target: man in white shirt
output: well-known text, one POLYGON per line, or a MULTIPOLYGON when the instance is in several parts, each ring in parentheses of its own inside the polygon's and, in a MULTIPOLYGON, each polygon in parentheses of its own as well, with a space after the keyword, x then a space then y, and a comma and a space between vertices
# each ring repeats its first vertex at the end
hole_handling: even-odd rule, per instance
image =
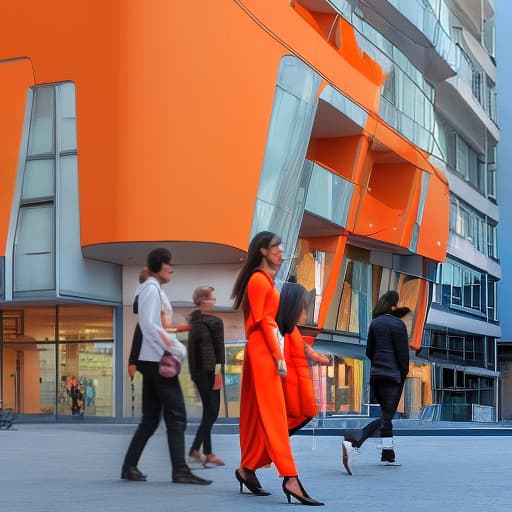
POLYGON ((162 411, 167 430, 168 445, 172 467, 172 481, 178 483, 208 485, 213 482, 194 475, 185 462, 185 446, 186 412, 184 399, 178 377, 164 378, 159 373, 159 363, 164 351, 168 351, 182 363, 187 351, 175 335, 166 331, 172 321, 172 308, 166 294, 161 290, 161 285, 170 282, 174 271, 171 262, 171 254, 167 249, 159 248, 150 252, 147 257, 148 279, 137 289, 139 323, 143 337, 137 367, 143 376, 142 395, 142 419, 131 441, 122 466, 121 478, 133 481, 146 481, 146 476, 136 467, 147 442, 158 427, 162 411))

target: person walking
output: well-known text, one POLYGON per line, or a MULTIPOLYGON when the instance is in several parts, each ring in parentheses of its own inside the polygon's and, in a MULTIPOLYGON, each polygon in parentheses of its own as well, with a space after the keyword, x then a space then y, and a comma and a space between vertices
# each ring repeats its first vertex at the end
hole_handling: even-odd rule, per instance
MULTIPOLYGON (((142 344, 142 338, 143 338, 139 323, 137 322, 134 332, 128 361, 128 374, 132 384, 137 370, 137 364, 142 344)), ((138 277, 139 284, 143 284, 148 279, 149 273, 147 267, 144 267, 139 273, 139 279, 138 277)), ((138 295, 136 295, 133 304, 132 309, 134 314, 138 315, 138 295)))
POLYGON ((142 342, 137 362, 137 370, 143 375, 142 392, 142 418, 127 450, 122 467, 121 478, 132 481, 146 481, 146 476, 137 467, 140 458, 147 442, 158 427, 162 411, 167 430, 167 438, 172 468, 172 481, 176 483, 207 485, 213 482, 193 475, 185 461, 185 444, 186 412, 184 400, 178 376, 167 378, 161 376, 159 372, 159 362, 166 350, 181 362, 185 358, 186 349, 173 334, 167 332, 172 320, 172 308, 166 294, 161 290, 161 285, 170 282, 174 271, 171 262, 171 252, 164 248, 158 248, 151 251, 147 257, 148 278, 137 288, 139 325, 142 332, 142 342))
POLYGON ((398 308, 399 296, 398 291, 392 290, 382 295, 379 299, 373 312, 373 319, 369 327, 366 354, 371 363, 370 374, 370 385, 374 396, 381 409, 380 419, 372 422, 358 432, 350 431, 345 434, 342 444, 342 458, 343 464, 348 474, 352 474, 351 463, 353 448, 360 448, 366 439, 380 432, 382 444, 381 462, 387 465, 397 465, 393 443, 393 430, 392 419, 397 410, 407 374, 409 370, 409 354, 407 329, 401 318, 411 311, 406 307, 398 308))
POLYGON ((301 284, 286 282, 282 287, 276 321, 280 332, 284 339, 284 356, 287 368, 287 375, 282 381, 287 413, 289 434, 290 436, 296 433, 310 421, 318 412, 308 360, 312 360, 323 365, 328 365, 330 361, 328 356, 318 353, 306 342, 297 326, 306 320, 306 290, 301 284))
POLYGON ((191 328, 188 339, 188 363, 192 380, 196 386, 200 396, 203 409, 202 418, 189 452, 190 462, 198 462, 207 465, 224 466, 225 464, 212 450, 211 430, 219 414, 220 404, 220 392, 222 380, 222 372, 225 361, 224 332, 224 324, 220 318, 211 314, 216 300, 213 287, 205 286, 194 289, 193 294, 193 303, 200 308, 194 311, 190 316, 191 328))
POLYGON ((275 319, 279 304, 279 294, 274 285, 274 278, 282 263, 283 251, 280 238, 272 232, 264 231, 254 236, 249 246, 247 257, 233 287, 234 309, 242 307, 244 315, 247 341, 244 353, 240 402, 240 433, 241 463, 235 474, 240 486, 241 494, 244 486, 254 494, 261 496, 270 495, 262 487, 256 475, 256 470, 273 462, 283 479, 282 488, 290 504, 292 496, 303 504, 315 506, 324 504, 309 496, 300 482, 292 453, 288 432, 287 416, 281 380, 286 374, 286 365, 277 334, 278 330, 275 319))

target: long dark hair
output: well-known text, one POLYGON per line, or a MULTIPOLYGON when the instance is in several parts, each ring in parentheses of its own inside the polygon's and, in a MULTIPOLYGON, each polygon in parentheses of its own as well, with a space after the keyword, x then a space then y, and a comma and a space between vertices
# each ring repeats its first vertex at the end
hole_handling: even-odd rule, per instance
POLYGON ((382 295, 379 299, 373 311, 373 318, 386 314, 390 314, 392 312, 392 308, 397 306, 399 300, 399 296, 398 292, 394 290, 390 290, 382 295))
POLYGON ((282 335, 292 332, 296 325, 306 305, 306 290, 302 285, 290 282, 285 282, 281 290, 279 306, 276 318, 276 322, 282 335))
POLYGON ((267 231, 263 231, 256 234, 250 242, 246 259, 233 287, 231 298, 234 299, 233 308, 238 309, 242 303, 247 285, 249 279, 256 269, 261 263, 263 256, 260 249, 265 248, 269 248, 271 242, 274 238, 279 239, 274 233, 267 231))

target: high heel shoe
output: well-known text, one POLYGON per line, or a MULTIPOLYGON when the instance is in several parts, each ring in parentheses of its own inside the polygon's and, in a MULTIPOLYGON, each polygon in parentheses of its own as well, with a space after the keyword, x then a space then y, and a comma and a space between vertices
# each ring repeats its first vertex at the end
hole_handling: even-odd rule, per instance
POLYGON ((254 472, 243 467, 245 473, 251 475, 251 478, 243 478, 239 470, 237 468, 235 471, 235 475, 239 483, 240 487, 240 494, 244 493, 243 492, 243 485, 245 485, 250 492, 256 495, 261 496, 267 496, 271 494, 263 489, 254 472))
POLYGON ((308 506, 322 506, 325 504, 322 502, 320 502, 310 497, 305 490, 300 481, 298 477, 284 477, 283 481, 282 486, 283 491, 287 498, 288 503, 291 503, 291 495, 301 503, 308 506), (286 486, 290 478, 296 478, 302 493, 302 496, 296 494, 288 489, 286 486))

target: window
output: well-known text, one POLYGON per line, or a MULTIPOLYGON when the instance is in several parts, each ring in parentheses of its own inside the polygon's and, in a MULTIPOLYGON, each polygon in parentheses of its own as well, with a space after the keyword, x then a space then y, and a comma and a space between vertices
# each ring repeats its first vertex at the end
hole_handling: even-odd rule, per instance
POLYGON ((451 305, 462 306, 462 269, 457 266, 453 266, 452 282, 451 305))
MULTIPOLYGON (((14 295, 22 293, 25 297, 32 292, 50 292, 55 290, 55 267, 56 221, 55 217, 56 185, 56 170, 59 164, 59 158, 77 154, 76 135, 75 89, 73 82, 67 82, 62 84, 38 86, 31 89, 31 114, 28 129, 28 141, 21 181, 21 194, 15 231, 14 256, 14 295)), ((60 165, 64 168, 62 159, 60 165)))
POLYGON ((467 310, 467 312, 481 316, 487 316, 489 313, 487 309, 488 305, 487 295, 491 292, 489 292, 488 284, 491 278, 486 274, 459 263, 447 261, 446 263, 440 264, 441 270, 438 270, 434 287, 434 293, 433 302, 437 302, 444 305, 467 310))
POLYGON ((492 199, 496 200, 496 173, 497 169, 496 160, 496 145, 489 145, 487 153, 487 196, 492 199))
POLYGON ((451 195, 450 202, 450 229, 470 242, 479 251, 495 259, 497 258, 496 237, 496 227, 491 220, 487 220, 484 216, 456 197, 451 195))
POLYGON ((496 226, 488 223, 487 228, 487 255, 491 258, 496 259, 497 257, 496 231, 496 226))
POLYGON ((489 279, 487 285, 487 319, 491 321, 498 321, 497 310, 496 306, 497 304, 497 283, 494 279, 489 279))
POLYGON ((14 255, 15 262, 14 273, 14 285, 16 292, 52 290, 55 286, 54 253, 54 210, 53 203, 27 205, 20 208, 14 255), (40 270, 36 272, 31 271, 34 267, 40 270))

